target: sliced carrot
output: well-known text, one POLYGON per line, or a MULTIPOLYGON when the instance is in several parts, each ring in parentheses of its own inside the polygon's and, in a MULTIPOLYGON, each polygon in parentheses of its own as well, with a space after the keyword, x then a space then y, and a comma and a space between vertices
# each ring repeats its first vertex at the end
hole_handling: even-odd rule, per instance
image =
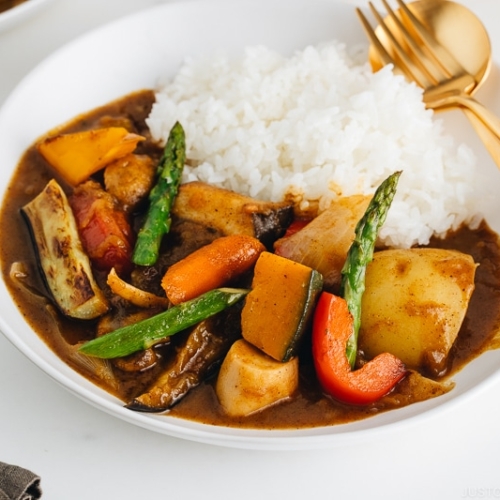
POLYGON ((189 255, 169 268, 162 279, 162 286, 171 302, 177 304, 194 298, 210 290, 223 286, 248 270, 254 265, 258 257, 265 249, 264 245, 257 239, 247 235, 232 235, 219 238, 189 255))

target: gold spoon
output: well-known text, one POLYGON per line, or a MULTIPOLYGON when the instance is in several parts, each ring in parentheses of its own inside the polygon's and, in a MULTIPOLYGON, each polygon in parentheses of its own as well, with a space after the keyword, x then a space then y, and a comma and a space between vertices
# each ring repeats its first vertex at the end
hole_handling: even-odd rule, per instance
MULTIPOLYGON (((451 79, 462 75, 452 75, 446 93, 433 96, 427 92, 426 106, 437 111, 458 107, 462 109, 495 160, 500 166, 500 120, 487 110, 472 97, 489 73, 491 65, 491 47, 488 35, 480 20, 469 10, 462 5, 449 1, 421 0, 408 4, 408 8, 428 29, 439 43, 453 56, 462 67, 473 79, 473 84, 464 88, 459 78, 451 79)), ((369 53, 370 64, 375 72, 382 67, 383 63, 373 45, 369 53)), ((382 28, 378 27, 375 33, 384 44, 392 57, 397 58, 382 28)), ((397 31, 394 21, 389 16, 384 20, 393 31, 397 31)))

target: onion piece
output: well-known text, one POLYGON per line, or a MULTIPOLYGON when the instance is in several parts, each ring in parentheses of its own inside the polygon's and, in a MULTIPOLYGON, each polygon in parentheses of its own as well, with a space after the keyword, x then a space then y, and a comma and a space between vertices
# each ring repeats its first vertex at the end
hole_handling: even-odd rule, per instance
POLYGON ((169 304, 169 300, 165 297, 161 297, 137 288, 121 279, 117 274, 114 268, 112 268, 107 277, 107 282, 112 292, 133 304, 139 307, 147 308, 156 307, 163 307, 167 308, 169 304))

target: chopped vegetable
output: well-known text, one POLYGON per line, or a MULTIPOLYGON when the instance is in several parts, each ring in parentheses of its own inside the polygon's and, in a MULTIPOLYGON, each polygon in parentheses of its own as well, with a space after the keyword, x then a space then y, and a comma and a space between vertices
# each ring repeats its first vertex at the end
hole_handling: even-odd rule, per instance
POLYGON ((454 250, 427 248, 393 249, 376 252, 373 261, 368 265, 366 275, 366 288, 362 301, 361 324, 359 336, 360 347, 369 359, 382 352, 389 351, 400 358, 408 367, 429 373, 434 376, 442 375, 447 367, 448 355, 461 327, 473 291, 476 266, 471 256, 454 250))
POLYGON ((82 243, 85 250, 96 269, 108 272, 113 267, 119 274, 128 273, 132 267, 131 259, 133 244, 133 233, 125 214, 118 206, 114 198, 102 188, 98 182, 91 180, 77 186, 69 197, 69 202, 73 211, 82 243))
POLYGON ((93 319, 105 313, 108 309, 107 301, 94 279, 89 260, 82 247, 73 213, 63 190, 55 180, 51 180, 40 194, 21 209, 30 227, 32 236, 36 248, 41 268, 48 287, 57 305, 64 314, 71 317, 81 319, 93 319))
POLYGON ((126 212, 133 212, 142 202, 146 200, 155 182, 156 168, 156 164, 152 157, 145 155, 140 155, 132 153, 118 159, 105 166, 103 179, 106 191, 115 197, 126 212))
POLYGON ((160 341, 185 329, 217 313, 238 302, 247 294, 249 290, 226 288, 221 288, 210 291, 195 299, 182 303, 146 320, 118 329, 110 333, 87 342, 80 347, 80 351, 88 355, 103 358, 113 358, 125 356, 137 351, 149 348, 160 341))
POLYGON ((238 193, 201 182, 195 181, 181 185, 173 209, 173 213, 180 218, 190 220, 215 229, 224 235, 241 234, 252 236, 259 239, 269 250, 276 239, 284 235, 287 228, 293 220, 293 207, 291 203, 285 202, 273 202, 256 200, 252 198, 238 193))
POLYGON ((342 197, 332 202, 330 206, 300 230, 277 241, 274 246, 275 253, 315 269, 323 275, 325 289, 338 292, 341 281, 341 271, 346 259, 347 253, 355 237, 355 227, 365 211, 369 202, 369 197, 360 195, 342 197))
POLYGON ((322 289, 323 280, 321 275, 316 271, 308 267, 268 252, 262 252, 255 266, 251 291, 246 298, 242 314, 242 336, 249 342, 277 361, 284 362, 295 356, 301 340, 310 323, 317 298, 322 289))
MULTIPOLYGON (((151 369, 156 366, 157 363, 160 358, 154 348, 149 348, 124 357, 115 358, 111 361, 115 367, 124 372, 139 374, 151 369)), ((94 357, 86 356, 91 359, 100 359, 94 357)))
POLYGON ((341 401, 353 404, 370 404, 386 394, 406 375, 406 369, 403 363, 391 353, 383 352, 357 370, 353 370, 357 355, 357 343, 359 327, 361 319, 361 303, 365 285, 366 266, 372 259, 379 228, 383 223, 394 196, 400 172, 396 172, 390 176, 380 185, 355 229, 355 238, 349 250, 345 264, 342 270, 342 291, 344 298, 323 291, 314 314, 312 341, 313 359, 318 379, 323 388, 332 396, 341 401))
POLYGON ((158 378, 148 390, 127 404, 127 408, 138 411, 159 412, 167 410, 181 399, 192 389, 213 373, 214 369, 219 366, 233 342, 239 337, 239 316, 232 318, 231 311, 227 310, 200 322, 194 327, 180 344, 176 344, 176 350, 175 355, 169 362, 158 378))
POLYGON ((174 305, 194 298, 212 289, 227 285, 235 278, 247 271, 254 265, 260 255, 265 249, 264 245, 257 239, 247 235, 233 235, 216 239, 211 243, 202 247, 168 268, 162 280, 162 285, 169 299, 174 305))
MULTIPOLYGON (((282 239, 288 238, 292 236, 306 227, 313 219, 309 218, 295 218, 292 222, 288 227, 282 239)), ((275 251, 277 246, 281 240, 278 240, 274 245, 275 251)))
POLYGON ((349 249, 345 263, 342 269, 341 296, 345 298, 349 310, 353 317, 353 331, 348 341, 346 351, 350 366, 353 368, 356 360, 357 352, 357 342, 361 318, 361 306, 362 298, 365 288, 365 276, 367 264, 372 260, 379 229, 384 223, 395 193, 397 185, 401 172, 395 172, 381 183, 370 202, 363 216, 356 225, 354 241, 349 249))
POLYGON ((163 236, 169 232, 171 224, 171 209, 180 184, 185 161, 185 138, 184 131, 180 123, 176 122, 170 132, 158 169, 158 179, 149 196, 150 205, 143 225, 139 232, 133 254, 133 262, 138 265, 147 266, 154 265, 157 260, 160 246, 163 236))
POLYGON ((144 140, 144 137, 130 132, 126 129, 121 127, 110 127, 100 129, 84 131, 68 134, 62 134, 46 138, 38 144, 38 150, 49 163, 70 185, 75 186, 86 179, 112 161, 128 154, 135 150, 138 142, 144 140))
POLYGON ((169 300, 165 297, 161 297, 137 288, 121 279, 117 274, 114 268, 112 268, 107 277, 107 283, 112 292, 133 304, 139 307, 145 308, 162 307, 167 308, 169 304, 169 300))
MULTIPOLYGON (((152 317, 160 311, 148 308, 130 313, 117 314, 114 310, 99 319, 96 330, 96 338, 105 335, 115 330, 144 320, 152 317)), ((111 364, 123 372, 129 372, 142 373, 154 367, 157 364, 159 357, 156 348, 151 348, 139 351, 127 356, 111 359, 111 364)), ((162 343, 162 347, 170 343, 171 338, 167 337, 162 343)), ((91 357, 80 354, 83 357, 91 357)))
POLYGON ((312 338, 313 357, 317 376, 322 387, 332 396, 341 402, 358 405, 365 405, 376 401, 391 391, 395 384, 401 380, 406 374, 406 369, 403 363, 393 355, 387 352, 380 354, 357 370, 352 370, 346 355, 346 344, 353 331, 353 317, 348 308, 347 302, 342 298, 326 292, 322 292, 315 311, 312 338))
POLYGON ((270 406, 284 401, 290 398, 298 388, 299 376, 299 365, 297 356, 285 363, 279 362, 271 358, 241 338, 233 344, 222 364, 216 383, 216 393, 222 407, 227 414, 233 417, 247 416, 270 406))

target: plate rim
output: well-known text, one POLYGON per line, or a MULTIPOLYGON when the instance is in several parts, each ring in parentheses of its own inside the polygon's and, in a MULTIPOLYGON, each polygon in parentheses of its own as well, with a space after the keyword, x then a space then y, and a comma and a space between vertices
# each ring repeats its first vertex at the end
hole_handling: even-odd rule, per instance
POLYGON ((33 16, 44 7, 52 2, 54 0, 26 0, 26 1, 5 11, 0 14, 0 33, 11 29, 33 16))

